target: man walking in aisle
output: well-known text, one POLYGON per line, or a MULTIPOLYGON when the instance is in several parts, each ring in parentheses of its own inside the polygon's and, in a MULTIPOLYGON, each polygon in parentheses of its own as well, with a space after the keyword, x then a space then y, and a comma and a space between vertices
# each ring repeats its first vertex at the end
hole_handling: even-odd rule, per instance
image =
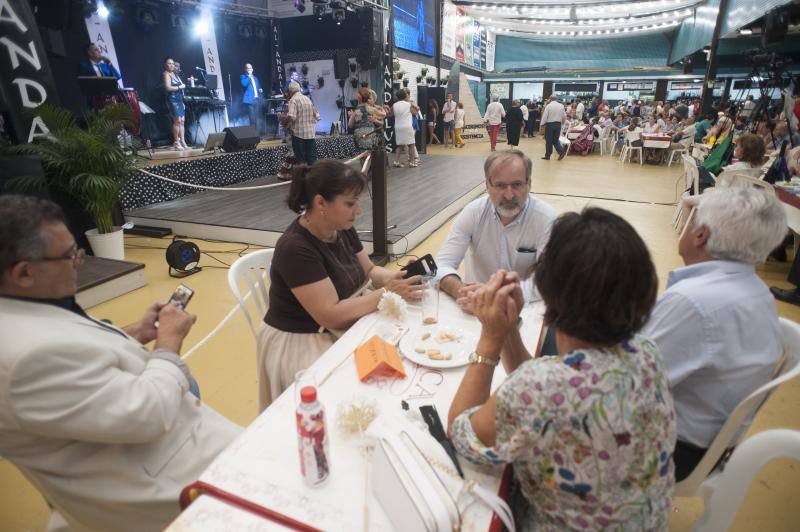
POLYGON ((488 124, 487 127, 489 133, 491 150, 493 153, 496 149, 497 138, 501 126, 502 120, 505 116, 505 111, 497 96, 492 96, 492 102, 487 106, 484 119, 488 124))
POLYGON ((553 94, 549 97, 549 102, 544 109, 541 120, 540 132, 545 136, 546 149, 545 156, 541 159, 549 160, 554 147, 559 154, 558 161, 562 160, 566 154, 565 150, 561 145, 559 139, 563 122, 566 118, 566 113, 563 105, 558 102, 557 96, 553 94))
POLYGON ((315 128, 319 118, 316 109, 310 99, 301 93, 301 85, 293 80, 287 87, 291 98, 288 104, 287 118, 290 122, 292 131, 292 147, 298 163, 305 163, 311 167, 317 159, 317 155, 315 143, 315 128))

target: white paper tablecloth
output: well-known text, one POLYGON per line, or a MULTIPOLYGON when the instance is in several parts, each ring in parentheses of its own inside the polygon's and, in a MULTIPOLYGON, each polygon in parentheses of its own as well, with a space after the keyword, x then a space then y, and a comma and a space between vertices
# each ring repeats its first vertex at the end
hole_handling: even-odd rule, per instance
MULTIPOLYGON (((364 484, 364 457, 358 440, 340 432, 335 425, 337 406, 356 398, 367 397, 375 400, 381 412, 400 412, 403 399, 413 408, 434 403, 445 426, 450 404, 467 367, 439 370, 421 367, 405 359, 406 379, 379 379, 365 384, 359 381, 351 351, 371 337, 379 321, 392 321, 375 313, 361 319, 311 367, 319 381, 345 359, 319 391, 319 398, 326 407, 330 441, 331 476, 325 485, 314 489, 306 487, 300 474, 294 415, 294 390, 290 387, 264 412, 203 473, 199 480, 319 529, 357 531, 363 529, 364 484)), ((171 526, 169 530, 219 530, 216 524, 225 521, 226 506, 205 495, 196 500, 171 526)), ((439 321, 441 325, 479 332, 480 325, 476 318, 463 314, 449 295, 441 294, 439 321)), ((535 352, 541 330, 543 305, 538 302, 523 309, 522 337, 530 352, 535 352)), ((466 478, 477 481, 495 494, 500 486, 502 467, 480 471, 461 459, 466 478)), ((474 503, 465 512, 462 530, 488 531, 492 515, 485 505, 474 503)), ((394 530, 377 501, 369 494, 369 530, 394 530)), ((419 306, 409 305, 408 325, 417 326, 422 321, 419 306)), ((501 364, 495 372, 492 388, 496 389, 506 376, 501 364)), ((243 511, 230 506, 231 522, 243 511)), ((264 529, 274 526, 265 521, 264 529)))

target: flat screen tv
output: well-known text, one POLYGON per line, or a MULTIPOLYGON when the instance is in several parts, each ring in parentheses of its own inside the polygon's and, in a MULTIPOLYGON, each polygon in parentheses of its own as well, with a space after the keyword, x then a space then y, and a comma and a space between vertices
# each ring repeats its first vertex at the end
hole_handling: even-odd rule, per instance
POLYGON ((393 26, 395 46, 407 50, 429 56, 433 56, 435 52, 434 29, 435 4, 434 0, 393 0, 394 20, 393 26))

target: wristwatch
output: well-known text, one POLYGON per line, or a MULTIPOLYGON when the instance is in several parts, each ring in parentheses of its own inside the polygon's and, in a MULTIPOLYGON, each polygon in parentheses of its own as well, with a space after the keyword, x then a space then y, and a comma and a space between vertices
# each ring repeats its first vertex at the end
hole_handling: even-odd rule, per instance
POLYGON ((493 368, 498 366, 499 362, 499 358, 495 359, 483 356, 473 351, 468 358, 468 362, 471 364, 483 364, 489 366, 493 368))

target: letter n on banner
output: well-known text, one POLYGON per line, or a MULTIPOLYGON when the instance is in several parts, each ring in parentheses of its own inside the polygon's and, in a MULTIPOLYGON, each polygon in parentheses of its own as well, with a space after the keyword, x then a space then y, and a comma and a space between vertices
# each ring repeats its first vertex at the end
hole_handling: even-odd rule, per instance
POLYGON ((0 83, 0 109, 9 127, 9 133, 12 141, 18 143, 30 142, 38 136, 45 135, 48 131, 41 119, 32 117, 30 111, 44 103, 58 105, 58 99, 52 74, 41 38, 28 0, 0 0, 0 83))
MULTIPOLYGON (((382 92, 384 105, 391 105, 394 98, 393 91, 393 74, 392 70, 393 60, 393 7, 390 1, 388 8, 389 16, 384 17, 384 35, 386 35, 384 42, 384 56, 382 77, 383 87, 382 92)), ((386 149, 387 153, 391 153, 395 150, 396 142, 394 131, 394 117, 387 116, 384 121, 384 134, 386 149)))

